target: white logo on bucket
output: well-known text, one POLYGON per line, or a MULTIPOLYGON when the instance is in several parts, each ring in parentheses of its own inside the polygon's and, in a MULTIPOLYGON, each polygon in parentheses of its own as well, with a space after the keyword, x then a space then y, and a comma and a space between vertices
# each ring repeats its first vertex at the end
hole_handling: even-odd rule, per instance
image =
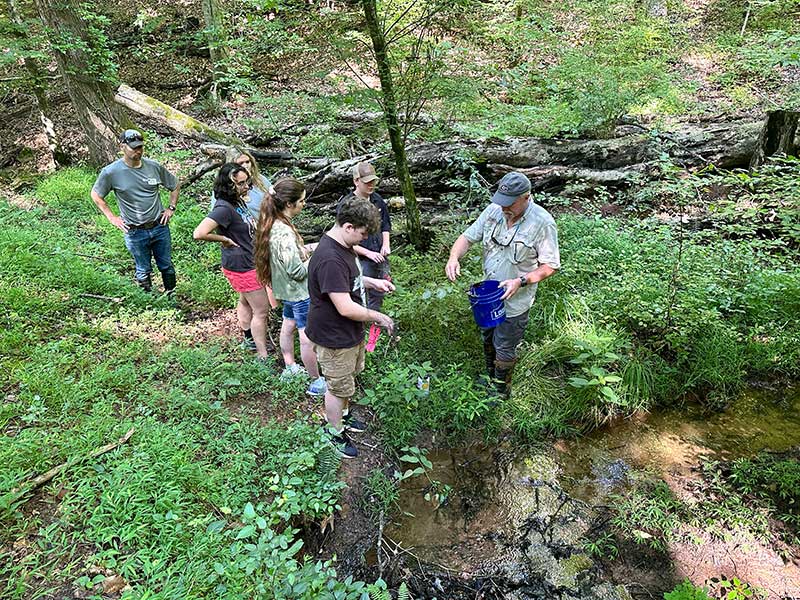
POLYGON ((491 311, 491 319, 494 320, 500 319, 504 317, 505 317, 505 306, 501 307, 501 308, 491 311))

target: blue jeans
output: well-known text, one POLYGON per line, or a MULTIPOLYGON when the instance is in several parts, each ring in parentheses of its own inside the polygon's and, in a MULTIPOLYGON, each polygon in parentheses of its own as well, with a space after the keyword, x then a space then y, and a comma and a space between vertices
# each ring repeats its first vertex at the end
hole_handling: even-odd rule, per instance
POLYGON ((139 229, 131 229, 124 236, 126 247, 134 258, 136 270, 136 280, 141 285, 149 282, 152 271, 152 265, 151 258, 155 258, 156 266, 165 279, 165 288, 171 289, 175 285, 167 286, 167 279, 174 281, 175 270, 171 258, 171 234, 168 226, 159 224, 149 230, 139 229))
MULTIPOLYGON (((376 263, 367 258, 360 258, 363 275, 369 277, 377 279, 385 279, 390 273, 388 256, 385 261, 380 263, 376 263)), ((370 289, 367 292, 367 308, 377 311, 381 310, 385 293, 370 289)))

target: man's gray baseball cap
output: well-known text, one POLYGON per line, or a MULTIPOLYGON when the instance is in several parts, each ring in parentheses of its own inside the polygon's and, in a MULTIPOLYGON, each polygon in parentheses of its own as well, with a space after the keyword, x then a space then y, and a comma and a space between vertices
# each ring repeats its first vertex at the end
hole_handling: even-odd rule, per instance
POLYGON ((530 181, 524 174, 517 172, 510 172, 503 177, 498 184, 498 188, 490 201, 502 207, 507 207, 514 203, 520 196, 531 190, 531 185, 530 181))
POLYGON ((120 134, 120 142, 128 145, 130 148, 135 149, 143 146, 143 139, 142 135, 139 131, 132 129, 128 129, 120 134))

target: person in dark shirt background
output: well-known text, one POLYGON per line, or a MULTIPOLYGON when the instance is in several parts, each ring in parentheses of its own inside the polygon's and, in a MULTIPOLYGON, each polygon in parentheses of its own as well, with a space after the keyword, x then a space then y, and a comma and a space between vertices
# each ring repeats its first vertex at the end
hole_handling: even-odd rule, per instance
MULTIPOLYGON (((370 201, 378 210, 380 214, 380 230, 371 234, 364 240, 354 247, 355 251, 359 258, 364 276, 379 279, 386 279, 389 275, 389 256, 391 252, 390 234, 391 230, 391 222, 387 204, 375 190, 379 179, 373 166, 366 162, 360 162, 352 169, 354 189, 340 200, 340 204, 345 200, 355 197, 370 201)), ((368 295, 368 308, 381 311, 384 293, 377 290, 369 290, 368 295)))

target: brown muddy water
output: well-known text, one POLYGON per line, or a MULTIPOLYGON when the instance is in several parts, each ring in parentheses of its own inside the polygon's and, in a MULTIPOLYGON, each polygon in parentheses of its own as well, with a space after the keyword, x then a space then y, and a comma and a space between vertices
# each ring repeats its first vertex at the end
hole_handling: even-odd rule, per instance
MULTIPOLYGON (((388 537, 410 551, 420 560, 457 573, 476 575, 495 570, 515 540, 534 523, 566 515, 565 502, 588 507, 605 502, 609 493, 623 491, 633 470, 646 470, 668 480, 676 476, 691 476, 691 468, 708 459, 726 460, 753 455, 762 450, 781 451, 800 444, 800 387, 782 392, 751 390, 722 412, 710 412, 695 404, 657 411, 608 425, 582 437, 556 441, 538 449, 505 446, 489 447, 477 445, 429 453, 433 466, 430 477, 453 487, 447 504, 437 508, 423 498, 428 483, 424 476, 405 481, 402 487, 401 504, 404 513, 384 530, 388 537)), ((557 534, 577 545, 583 532, 570 530, 567 524, 557 534)), ((565 518, 564 523, 581 519, 565 518)))

